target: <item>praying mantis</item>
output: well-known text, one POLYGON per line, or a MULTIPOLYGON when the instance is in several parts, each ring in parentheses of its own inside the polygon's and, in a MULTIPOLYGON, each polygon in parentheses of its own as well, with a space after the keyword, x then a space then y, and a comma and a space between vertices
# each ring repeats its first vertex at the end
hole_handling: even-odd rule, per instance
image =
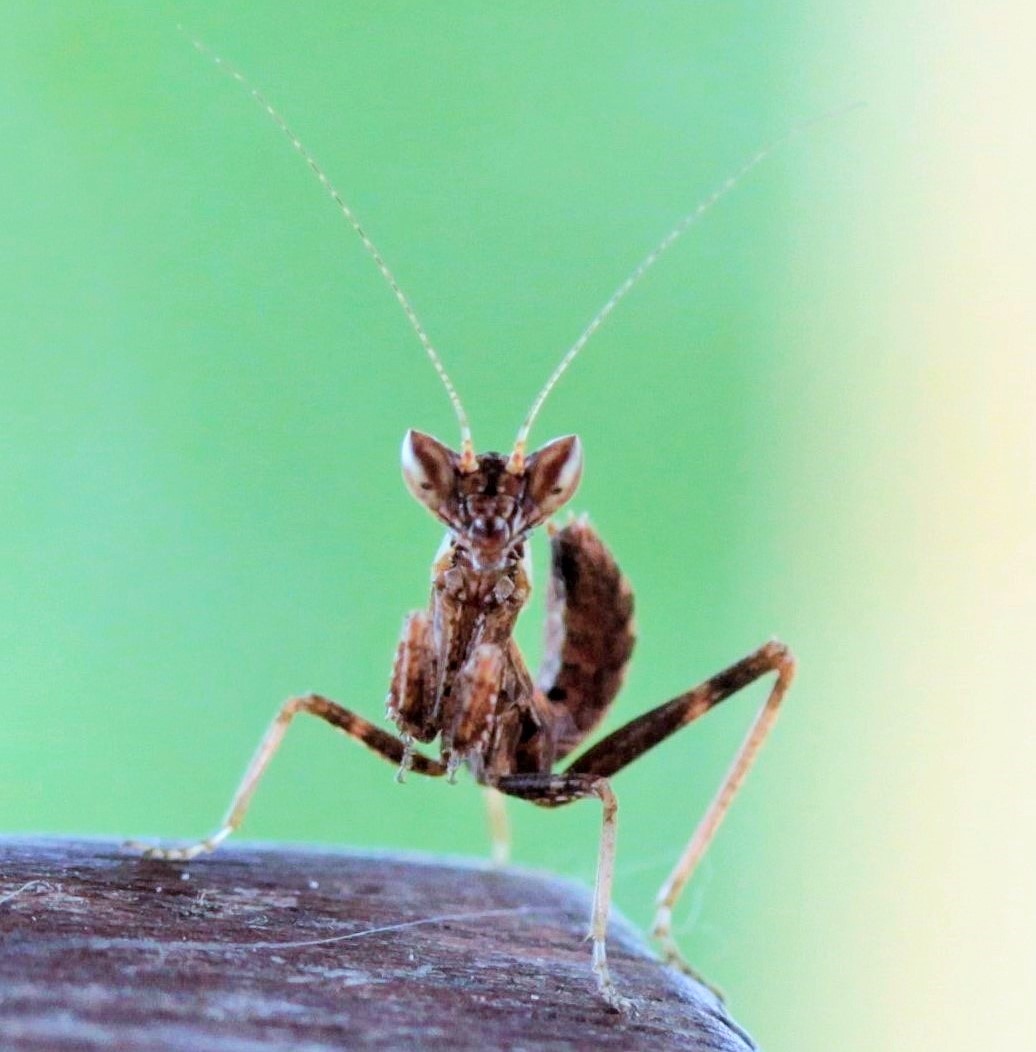
POLYGON ((616 851, 617 802, 611 778, 650 749, 760 678, 773 674, 773 684, 703 817, 658 893, 653 931, 665 960, 691 971, 672 938, 672 909, 705 852, 772 727, 795 672, 795 659, 785 644, 771 640, 701 684, 639 716, 572 758, 603 718, 618 693, 634 647, 633 594, 614 557, 585 516, 556 527, 552 518, 574 497, 583 469, 583 450, 577 435, 559 437, 530 451, 529 433, 548 395, 608 316, 658 259, 717 202, 804 124, 755 154, 658 242, 619 286, 570 347, 535 398, 508 452, 477 452, 466 411, 439 354, 392 271, 350 207, 305 146, 266 97, 241 74, 196 41, 193 45, 243 87, 283 132, 350 225, 391 290, 442 383, 456 415, 461 435, 456 449, 414 429, 402 439, 402 478, 411 494, 446 530, 432 563, 429 605, 406 616, 393 663, 386 708, 394 734, 318 693, 295 697, 282 704, 246 771, 223 822, 209 837, 183 848, 128 844, 154 859, 185 860, 213 850, 241 824, 258 785, 294 718, 302 712, 319 718, 389 761, 399 772, 453 779, 462 766, 488 791, 499 822, 500 797, 515 797, 549 809, 592 798, 602 806, 602 825, 590 924, 591 966, 601 998, 614 1011, 629 1009, 607 967, 606 938, 616 851), (531 590, 530 538, 542 526, 548 534, 551 551, 545 653, 534 677, 512 635, 531 590), (435 755, 421 749, 437 742, 435 755))

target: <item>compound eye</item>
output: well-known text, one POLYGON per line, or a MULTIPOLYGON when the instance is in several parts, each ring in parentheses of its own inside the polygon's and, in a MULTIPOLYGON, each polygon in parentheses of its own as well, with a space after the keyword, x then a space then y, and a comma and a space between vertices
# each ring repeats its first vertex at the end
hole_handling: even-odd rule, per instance
POLYGON ((577 436, 569 436, 551 441, 530 456, 526 465, 527 487, 526 493, 527 519, 530 525, 543 521, 564 505, 573 495, 580 481, 583 462, 581 444, 577 436))
POLYGON ((443 506, 453 493, 457 454, 429 435, 410 429, 404 437, 401 453, 402 476, 410 492, 436 516, 440 518, 443 506))

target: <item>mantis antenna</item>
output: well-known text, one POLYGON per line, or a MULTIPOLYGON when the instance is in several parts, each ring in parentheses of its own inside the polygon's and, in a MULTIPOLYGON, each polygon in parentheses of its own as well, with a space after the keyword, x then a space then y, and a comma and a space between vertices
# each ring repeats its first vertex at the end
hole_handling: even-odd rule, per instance
POLYGON ((684 216, 648 253, 620 285, 592 319, 562 358, 537 396, 519 430, 507 466, 510 472, 520 474, 524 469, 526 445, 532 425, 549 394, 585 345, 616 307, 667 249, 693 226, 752 171, 781 147, 815 125, 859 107, 862 103, 854 102, 795 125, 777 139, 759 149, 691 212, 684 216))
POLYGON ((241 86, 262 109, 283 133, 336 205, 356 234, 391 290, 430 360, 447 393, 456 415, 461 430, 461 455, 458 467, 462 471, 472 471, 476 465, 475 452, 468 418, 458 394, 438 353, 417 316, 414 308, 378 249, 354 213, 318 163, 284 118, 261 92, 243 74, 198 40, 185 34, 195 50, 241 86))

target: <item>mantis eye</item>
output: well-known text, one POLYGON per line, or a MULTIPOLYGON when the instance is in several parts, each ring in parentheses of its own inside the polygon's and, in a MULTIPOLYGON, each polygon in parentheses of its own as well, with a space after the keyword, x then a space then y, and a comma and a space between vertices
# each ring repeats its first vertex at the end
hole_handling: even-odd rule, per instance
POLYGON ((573 435, 553 440, 528 457, 526 464, 527 487, 526 491, 527 521, 531 525, 542 522, 565 504, 573 495, 580 481, 583 462, 581 444, 577 436, 573 435))
POLYGON ((458 455, 429 435, 410 429, 403 439, 401 457, 403 478, 410 492, 438 518, 442 506, 453 493, 455 468, 458 455))

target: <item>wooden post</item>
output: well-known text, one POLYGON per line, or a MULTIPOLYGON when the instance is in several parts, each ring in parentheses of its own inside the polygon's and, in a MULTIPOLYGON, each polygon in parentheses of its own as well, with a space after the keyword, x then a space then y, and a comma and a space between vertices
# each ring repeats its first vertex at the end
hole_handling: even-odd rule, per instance
POLYGON ((188 863, 146 861, 127 855, 114 842, 0 839, 0 1046, 6 1052, 33 1049, 124 1049, 255 1052, 268 1049, 565 1049, 742 1052, 756 1047, 708 991, 657 962, 625 921, 615 917, 608 947, 612 970, 621 992, 635 1002, 636 1014, 627 1018, 609 1011, 597 997, 585 941, 590 898, 586 889, 543 874, 419 856, 361 854, 296 848, 236 846, 188 863))

